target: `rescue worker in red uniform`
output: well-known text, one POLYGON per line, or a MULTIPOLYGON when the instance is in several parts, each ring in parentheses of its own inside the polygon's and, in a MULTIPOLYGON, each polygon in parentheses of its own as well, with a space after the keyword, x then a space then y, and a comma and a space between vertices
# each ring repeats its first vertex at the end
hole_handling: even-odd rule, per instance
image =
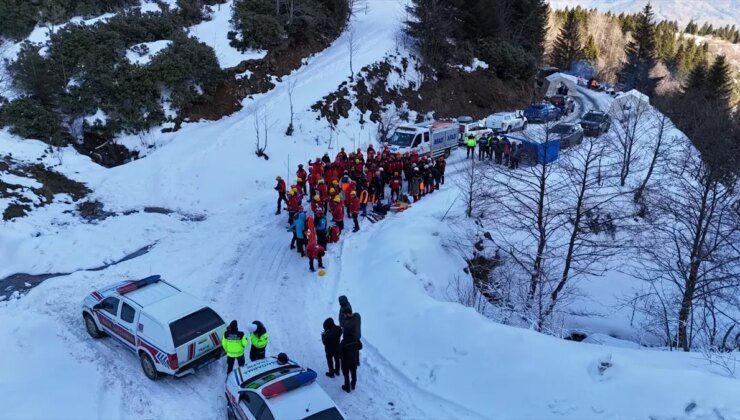
POLYGON ((360 230, 358 218, 360 211, 360 201, 357 195, 356 191, 351 191, 350 196, 348 200, 348 211, 353 221, 354 225, 353 232, 356 232, 360 230))
POLYGON ((307 190, 306 186, 307 182, 307 172, 303 169, 303 165, 299 163, 298 168, 297 172, 296 170, 296 175, 298 179, 298 185, 301 189, 304 195, 307 194, 307 190))
POLYGON ((277 209, 275 214, 278 215, 281 213, 281 203, 284 202, 287 206, 288 202, 286 195, 286 185, 284 180, 279 176, 276 177, 277 184, 274 188, 278 193, 277 205, 277 209))
POLYGON ((340 196, 336 195, 332 201, 334 203, 334 207, 331 210, 332 215, 334 222, 339 228, 342 231, 344 227, 344 221, 343 223, 344 215, 344 204, 343 204, 340 196))

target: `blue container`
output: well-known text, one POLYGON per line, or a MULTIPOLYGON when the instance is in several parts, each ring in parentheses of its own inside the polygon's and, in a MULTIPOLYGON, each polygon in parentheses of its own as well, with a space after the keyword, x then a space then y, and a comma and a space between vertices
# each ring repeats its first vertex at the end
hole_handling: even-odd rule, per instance
POLYGON ((560 139, 554 139, 544 143, 539 143, 522 136, 504 135, 510 141, 515 140, 522 143, 523 151, 523 155, 531 157, 533 161, 535 157, 538 164, 548 164, 557 160, 560 147, 560 139))

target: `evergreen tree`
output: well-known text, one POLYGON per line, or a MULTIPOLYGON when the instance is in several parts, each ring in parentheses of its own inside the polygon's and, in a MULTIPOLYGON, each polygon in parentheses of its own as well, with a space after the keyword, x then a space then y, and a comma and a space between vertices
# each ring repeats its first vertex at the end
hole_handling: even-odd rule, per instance
POLYGON ((696 34, 698 29, 697 25, 694 21, 693 18, 687 25, 685 29, 685 32, 691 34, 696 34))
POLYGON ((584 53, 579 26, 576 15, 575 10, 568 11, 568 13, 559 34, 554 43, 550 58, 550 61, 552 65, 562 69, 569 69, 573 63, 584 58, 584 53))
POLYGON ((724 55, 718 55, 709 69, 706 76, 706 82, 707 98, 716 103, 716 109, 729 113, 732 94, 732 71, 724 55))
POLYGON ((599 56, 599 52, 598 47, 592 35, 589 35, 585 44, 583 54, 585 59, 593 62, 597 61, 599 56))
POLYGON ((636 18, 635 29, 632 33, 632 39, 627 45, 625 50, 627 58, 627 62, 620 73, 620 81, 625 85, 626 89, 636 89, 647 95, 651 96, 654 92, 660 78, 651 77, 650 73, 657 63, 654 15, 650 3, 648 3, 643 10, 636 18))

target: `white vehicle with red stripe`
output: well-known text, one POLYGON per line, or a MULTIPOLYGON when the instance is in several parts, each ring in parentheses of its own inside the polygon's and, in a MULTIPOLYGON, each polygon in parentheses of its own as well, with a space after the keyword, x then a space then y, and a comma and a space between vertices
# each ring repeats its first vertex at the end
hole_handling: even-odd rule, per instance
POLYGON ((286 357, 281 364, 276 357, 268 357, 248 364, 233 371, 227 377, 226 384, 227 412, 229 420, 262 420, 285 419, 324 420, 344 420, 343 416, 329 396, 315 381, 317 376, 315 371, 301 366, 286 357))
POLYGON ((139 280, 123 281, 93 292, 84 299, 82 313, 86 329, 94 339, 108 335, 116 339, 139 357, 143 371, 149 379, 156 380, 162 373, 180 377, 191 373, 223 356, 221 340, 226 328, 224 321, 216 312, 194 297, 182 291, 156 275, 139 280))

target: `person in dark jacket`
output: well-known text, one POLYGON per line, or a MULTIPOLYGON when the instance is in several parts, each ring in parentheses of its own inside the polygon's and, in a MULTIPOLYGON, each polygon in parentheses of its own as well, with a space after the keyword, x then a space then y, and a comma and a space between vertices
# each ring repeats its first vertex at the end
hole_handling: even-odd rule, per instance
POLYGON ((355 389, 357 381, 357 369, 360 364, 360 357, 359 353, 362 347, 360 339, 361 335, 361 319, 359 314, 353 313, 352 308, 348 306, 343 309, 343 319, 341 323, 343 334, 341 342, 341 368, 344 379, 344 384, 341 388, 348 393, 355 389))
POLYGON ((354 313, 351 306, 347 306, 342 309, 342 316, 340 319, 340 326, 343 331, 343 341, 360 341, 361 337, 361 317, 359 313, 354 313))
POLYGON ((340 296, 339 295, 338 301, 340 305, 339 313, 338 317, 339 323, 341 326, 343 320, 344 312, 345 308, 349 308, 351 310, 352 308, 349 302, 347 297, 344 295, 340 296))
POLYGON ((334 319, 330 317, 325 320, 323 324, 323 331, 321 336, 322 342, 324 345, 328 369, 327 376, 331 378, 340 375, 341 361, 341 347, 340 342, 342 333, 342 329, 334 323, 334 319))

